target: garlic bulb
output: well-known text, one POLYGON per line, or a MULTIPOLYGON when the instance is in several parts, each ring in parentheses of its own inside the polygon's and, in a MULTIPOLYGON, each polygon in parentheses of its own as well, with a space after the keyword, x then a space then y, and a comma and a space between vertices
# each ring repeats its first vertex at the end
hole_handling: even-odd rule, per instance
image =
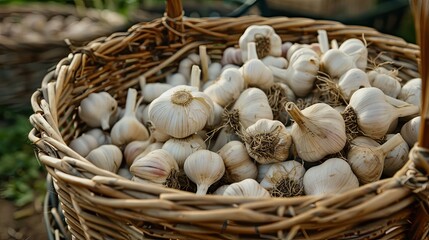
POLYGON ((226 117, 228 125, 235 131, 237 132, 241 131, 241 128, 245 129, 260 119, 273 119, 273 115, 266 95, 263 91, 258 88, 248 88, 241 93, 239 97, 234 104, 231 110, 226 113, 226 117))
POLYGON ((238 98, 240 94, 244 88, 244 81, 239 70, 232 68, 225 70, 215 82, 205 89, 204 92, 206 94, 216 103, 222 106, 225 106, 238 98))
POLYGON ((224 174, 225 170, 224 162, 220 156, 216 153, 212 152, 208 150, 198 150, 190 155, 185 161, 184 166, 184 171, 187 177, 197 185, 197 195, 205 195, 212 184, 221 179, 224 174))
POLYGON ((223 52, 221 63, 223 65, 231 64, 238 65, 242 65, 243 63, 242 54, 241 49, 232 47, 227 47, 223 52))
MULTIPOLYGON (((401 169, 408 160, 409 151, 409 147, 406 141, 402 138, 400 144, 398 145, 387 154, 384 161, 383 175, 390 177, 391 177, 400 169, 401 169)), ((386 140, 389 140, 396 135, 393 134, 387 134, 386 136, 386 140)))
POLYGON ((253 179, 246 179, 239 182, 234 183, 230 185, 224 190, 223 195, 224 196, 248 197, 269 198, 270 196, 269 192, 259 185, 260 184, 253 179))
POLYGON ((145 156, 149 153, 153 151, 158 149, 162 149, 163 143, 159 142, 155 142, 150 144, 146 147, 146 148, 133 159, 132 162, 136 159, 139 158, 141 158, 145 156))
POLYGON ((260 119, 255 123, 250 126, 244 131, 243 135, 243 139, 245 143, 247 151, 252 158, 256 161, 261 164, 265 164, 269 163, 280 162, 286 160, 289 155, 289 149, 292 143, 292 137, 281 122, 276 120, 260 119))
POLYGON ((169 152, 173 157, 177 163, 180 169, 182 169, 185 161, 188 156, 194 152, 201 149, 206 149, 206 145, 204 141, 199 135, 195 134, 192 135, 186 138, 179 139, 175 138, 171 138, 164 143, 162 147, 162 149, 163 149, 169 152))
POLYGON ((328 51, 323 54, 320 61, 322 69, 332 78, 337 78, 341 76, 349 70, 353 68, 357 68, 357 67, 353 59, 348 55, 342 51, 338 49, 329 49, 328 51))
POLYGON ((269 66, 274 76, 275 77, 288 85, 292 89, 296 96, 301 97, 308 95, 311 91, 313 87, 316 76, 319 70, 319 58, 316 52, 308 48, 300 48, 294 52, 289 62, 287 69, 283 69, 277 68, 273 66, 269 66))
POLYGON ((229 184, 225 185, 223 185, 216 189, 213 193, 213 195, 223 195, 223 194, 225 190, 225 189, 229 187, 229 184))
POLYGON ((115 173, 117 172, 121 164, 122 160, 122 153, 118 146, 112 145, 103 145, 97 148, 96 148, 90 152, 89 153, 86 157, 86 159, 87 159, 96 166, 102 169, 115 173))
POLYGON ((270 164, 258 164, 258 174, 256 180, 259 182, 261 182, 263 178, 264 178, 270 167, 274 165, 275 164, 277 163, 272 163, 270 164))
POLYGON ((167 75, 166 79, 166 83, 173 86, 185 85, 187 84, 187 80, 183 74, 179 73, 175 73, 171 75, 167 75))
POLYGON ((118 105, 116 101, 109 93, 105 92, 100 92, 98 93, 93 93, 89 94, 86 98, 81 101, 78 110, 78 114, 81 120, 85 122, 89 126, 95 128, 100 127, 104 130, 111 128, 109 123, 111 116, 116 114, 117 109, 117 105, 118 105))
POLYGON ((287 68, 288 64, 288 62, 285 58, 281 57, 279 57, 267 56, 260 60, 267 66, 272 66, 278 68, 287 68))
POLYGON ((222 128, 219 133, 215 141, 214 142, 212 141, 209 142, 209 149, 214 152, 216 152, 220 150, 224 145, 231 141, 237 140, 240 141, 241 139, 235 132, 235 131, 230 128, 222 128))
POLYGON ((327 155, 336 153, 342 150, 346 143, 346 133, 344 121, 340 113, 325 103, 316 103, 300 111, 292 101, 285 106, 288 112, 295 122, 293 123, 291 131, 292 138, 296 148, 299 157, 306 161, 313 162, 320 160, 327 155))
POLYGON ((421 107, 421 103, 422 83, 421 78, 415 78, 408 81, 403 85, 399 95, 397 98, 401 100, 417 106, 421 107))
POLYGON ((199 55, 195 53, 190 53, 186 58, 182 59, 179 63, 178 69, 178 73, 182 74, 185 78, 186 79, 190 79, 191 73, 191 69, 193 65, 199 65, 201 61, 200 62, 200 57, 199 55))
POLYGON ((272 27, 267 25, 250 25, 245 31, 242 35, 239 40, 239 46, 241 50, 243 63, 247 61, 248 53, 248 42, 254 42, 256 46, 257 56, 261 59, 269 55, 274 56, 281 56, 282 51, 281 50, 281 46, 282 42, 280 37, 277 35, 272 27))
POLYGON ((352 96, 344 114, 355 114, 357 119, 356 123, 349 122, 345 123, 349 126, 352 126, 357 123, 357 125, 364 134, 374 139, 381 139, 387 132, 391 123, 399 117, 403 117, 412 115, 418 113, 419 109, 417 106, 395 99, 384 94, 380 89, 373 87, 363 88, 356 91, 352 96))
POLYGON ((304 165, 293 160, 272 164, 266 173, 264 177, 259 184, 270 192, 271 196, 280 197, 287 197, 298 196, 303 194, 303 179, 305 172, 304 165))
POLYGON ((240 69, 240 71, 246 84, 253 87, 257 87, 264 90, 268 89, 274 84, 274 80, 273 75, 271 71, 262 61, 258 59, 256 51, 256 47, 254 42, 248 42, 248 59, 240 69))
POLYGON ((368 54, 368 50, 365 43, 358 39, 354 38, 350 38, 345 41, 340 45, 339 50, 345 53, 350 56, 353 60, 356 67, 364 71, 366 70, 367 64, 368 54))
POLYGON ((149 121, 147 125, 150 132, 150 137, 152 137, 155 141, 160 142, 166 142, 169 138, 170 140, 171 136, 161 131, 156 129, 154 125, 149 121))
POLYGON ((93 128, 95 129, 88 130, 87 132, 83 133, 83 135, 85 134, 93 136, 96 139, 99 146, 105 144, 109 144, 111 143, 111 139, 109 133, 107 133, 98 128, 93 128))
POLYGON ((396 70, 389 71, 386 69, 382 67, 378 67, 373 70, 367 73, 368 74, 368 78, 372 87, 374 87, 378 88, 384 92, 384 94, 385 94, 391 97, 396 98, 399 94, 401 90, 401 85, 400 83, 401 79, 397 77, 398 71, 396 70))
POLYGON ((206 94, 199 92, 197 88, 183 85, 174 87, 165 92, 151 103, 148 110, 150 120, 157 129, 175 138, 184 138, 204 128, 207 122, 213 115, 213 104, 210 98, 206 94))
POLYGON ((124 158, 126 162, 127 166, 131 166, 131 165, 138 155, 140 154, 148 148, 148 146, 152 144, 153 142, 153 138, 150 138, 150 139, 143 141, 133 141, 127 144, 124 150, 124 158))
POLYGON ((357 144, 352 141, 350 145, 350 148, 347 154, 347 158, 352 169, 354 173, 362 184, 370 183, 379 180, 382 174, 383 170, 384 163, 386 155, 402 142, 403 140, 399 133, 393 137, 380 146, 376 147, 369 146, 364 144, 357 144))
POLYGON ((153 101, 154 99, 158 98, 161 94, 170 89, 174 86, 166 83, 148 83, 146 84, 141 84, 142 94, 144 102, 149 103, 153 101))
POLYGON ((407 143, 410 148, 414 146, 416 143, 418 139, 419 133, 420 124, 421 120, 421 116, 417 116, 405 123, 402 127, 400 133, 404 139, 407 143))
POLYGON ((225 168, 225 173, 227 182, 238 182, 243 180, 249 178, 255 179, 258 173, 257 167, 248 154, 246 148, 242 142, 238 141, 230 141, 221 148, 218 153, 222 158, 224 162, 225 168))
POLYGON ((294 92, 290 89, 288 85, 285 84, 280 82, 277 82, 267 91, 266 92, 268 100, 269 103, 273 113, 273 118, 278 120, 287 125, 289 120, 289 116, 285 110, 285 106, 287 102, 294 102, 296 99, 294 92))
POLYGON ((179 168, 176 162, 169 152, 160 148, 149 153, 145 157, 137 158, 130 167, 130 172, 136 177, 156 183, 165 185, 170 178, 172 178, 175 173, 179 171, 179 168))
POLYGON ((213 102, 213 114, 212 118, 208 120, 206 125, 206 129, 212 129, 218 127, 222 122, 223 115, 224 111, 224 108, 220 105, 215 102, 213 102))
POLYGON ((218 62, 214 62, 210 64, 208 68, 208 80, 214 80, 218 78, 221 75, 222 71, 222 65, 218 62))
POLYGON ((119 146, 128 144, 130 142, 138 140, 145 140, 149 138, 149 133, 145 126, 141 122, 137 120, 136 113, 136 108, 137 92, 134 88, 129 88, 128 90, 124 116, 112 127, 111 134, 112 144, 119 146))
POLYGON ((89 152, 96 148, 100 146, 96 138, 95 139, 92 135, 86 134, 82 134, 82 135, 74 139, 69 143, 69 147, 79 154, 80 155, 84 157, 88 155, 89 152))
POLYGON ((339 79, 338 81, 338 85, 342 93, 346 100, 350 100, 351 97, 355 91, 361 88, 367 87, 371 87, 367 74, 362 70, 357 68, 352 68, 344 73, 339 79))
POLYGON ((338 158, 332 158, 327 160, 321 164, 313 167, 307 170, 304 176, 303 180, 304 186, 304 190, 306 195, 316 195, 333 194, 337 194, 342 193, 355 188, 359 188, 359 183, 357 178, 352 171, 349 164, 345 160, 338 158))

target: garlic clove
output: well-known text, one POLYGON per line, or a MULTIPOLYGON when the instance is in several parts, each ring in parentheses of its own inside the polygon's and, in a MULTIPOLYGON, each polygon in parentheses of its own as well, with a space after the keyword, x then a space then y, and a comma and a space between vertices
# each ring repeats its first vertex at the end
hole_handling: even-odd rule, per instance
POLYGON ((122 152, 117 146, 113 145, 103 145, 97 148, 96 148, 87 154, 86 159, 87 159, 96 166, 102 169, 115 173, 117 172, 121 164, 123 155, 122 156, 122 152))
POLYGON ((305 172, 304 165, 293 160, 292 160, 279 163, 275 163, 271 165, 263 178, 260 183, 260 185, 269 191, 271 196, 276 197, 289 197, 303 195, 303 179, 305 172))
POLYGON ((161 149, 157 149, 150 152, 143 157, 137 158, 130 167, 130 172, 136 177, 156 183, 161 184, 165 184, 170 178, 174 176, 174 173, 179 171, 179 168, 176 162, 169 152, 165 150, 161 149))
POLYGON ((336 194, 343 193, 349 190, 354 189, 359 187, 359 183, 357 178, 352 171, 349 165, 345 160, 338 158, 332 158, 327 160, 321 164, 313 167, 307 170, 303 178, 304 190, 306 195, 315 195, 336 194))
POLYGON ((221 148, 218 153, 222 158, 224 162, 225 168, 225 173, 227 182, 238 182, 243 180, 249 178, 255 179, 258 173, 258 170, 256 165, 252 160, 248 154, 245 146, 242 142, 238 141, 230 141, 221 148))
POLYGON ((190 136, 189 137, 180 139, 176 138, 171 138, 164 143, 162 147, 162 149, 166 150, 167 151, 173 156, 177 163, 180 169, 182 169, 185 161, 187 157, 198 150, 205 149, 206 149, 206 145, 204 141, 199 135, 195 134, 194 134, 190 136))
POLYGON ((292 143, 292 137, 281 122, 276 120, 261 119, 246 129, 243 134, 243 139, 245 143, 247 151, 252 158, 256 161, 261 164, 265 164, 269 163, 280 162, 286 160, 289 155, 289 149, 292 143))
POLYGON ((208 150, 198 150, 187 157, 184 163, 184 170, 189 179, 194 182, 197 186, 197 195, 205 195, 212 184, 221 179, 224 174, 225 170, 225 166, 222 158, 216 153, 212 152, 208 150))
POLYGON ((223 195, 224 196, 228 196, 247 197, 267 198, 271 197, 268 191, 264 189, 261 185, 253 179, 246 179, 239 182, 234 183, 230 185, 224 190, 223 195))

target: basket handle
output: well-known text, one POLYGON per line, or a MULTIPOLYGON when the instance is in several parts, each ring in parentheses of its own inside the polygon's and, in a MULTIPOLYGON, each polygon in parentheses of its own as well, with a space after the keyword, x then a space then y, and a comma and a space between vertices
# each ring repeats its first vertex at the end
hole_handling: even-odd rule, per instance
POLYGON ((183 22, 182 22, 184 14, 183 10, 182 1, 180 0, 166 0, 166 10, 163 19, 164 22, 166 22, 166 26, 169 30, 168 34, 169 42, 176 42, 180 40, 183 44, 184 42, 184 29, 183 22))
POLYGON ((417 42, 420 47, 420 62, 419 67, 422 83, 421 106, 421 121, 419 133, 418 145, 420 150, 421 158, 415 162, 416 167, 425 174, 429 176, 429 67, 429 43, 426 41, 429 41, 429 0, 411 0, 414 15, 415 29, 416 27, 417 42))

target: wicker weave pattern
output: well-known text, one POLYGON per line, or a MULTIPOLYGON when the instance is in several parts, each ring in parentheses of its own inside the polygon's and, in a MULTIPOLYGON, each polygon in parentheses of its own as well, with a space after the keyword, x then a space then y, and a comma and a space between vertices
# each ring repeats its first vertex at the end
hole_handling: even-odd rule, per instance
POLYGON ((223 49, 236 44, 241 33, 251 24, 270 24, 284 41, 307 43, 316 41, 317 30, 326 29, 329 37, 341 42, 347 38, 364 36, 370 50, 369 56, 377 62, 391 61, 396 68, 400 67, 400 75, 405 81, 418 76, 416 59, 420 56, 418 47, 399 38, 382 34, 370 28, 355 26, 346 26, 336 22, 297 18, 267 18, 252 16, 233 19, 181 19, 180 2, 170 0, 167 9, 168 17, 133 26, 128 32, 115 34, 92 42, 83 48, 77 50, 68 58, 62 60, 54 71, 45 76, 41 90, 34 92, 31 103, 35 113, 29 118, 35 128, 29 134, 30 140, 37 146, 39 158, 53 177, 70 232, 77 239, 104 239, 108 237, 116 239, 170 239, 338 239, 422 239, 427 236, 429 203, 428 172, 423 168, 415 169, 414 161, 429 162, 427 151, 414 148, 408 163, 395 177, 378 181, 345 193, 331 196, 307 196, 278 199, 258 199, 216 196, 197 196, 191 193, 132 182, 112 173, 99 169, 67 147, 67 143, 86 129, 84 124, 77 118, 77 107, 80 101, 90 93, 105 90, 110 92, 123 106, 127 88, 138 86, 137 76, 143 74, 149 82, 159 81, 166 73, 176 70, 179 60, 203 43, 207 45, 209 56, 219 59, 223 49))

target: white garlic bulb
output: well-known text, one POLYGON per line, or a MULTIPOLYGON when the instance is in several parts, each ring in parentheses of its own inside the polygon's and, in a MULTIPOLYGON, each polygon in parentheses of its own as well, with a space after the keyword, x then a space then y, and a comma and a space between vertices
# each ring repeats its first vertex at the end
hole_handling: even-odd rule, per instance
POLYGON ((226 188, 228 188, 229 184, 225 184, 227 185, 223 185, 216 189, 213 193, 213 195, 223 195, 223 192, 224 194, 226 188))
POLYGON ((373 182, 378 181, 382 175, 384 163, 386 155, 402 142, 403 140, 400 134, 398 133, 380 146, 376 147, 369 146, 365 144, 357 144, 351 141, 350 148, 347 154, 347 158, 352 169, 354 173, 358 178, 360 183, 365 184, 373 182))
POLYGON ((239 97, 234 104, 232 108, 227 114, 227 120, 230 127, 236 131, 240 131, 241 128, 245 129, 260 119, 273 119, 273 115, 266 95, 263 91, 258 88, 248 88, 241 93, 239 97))
POLYGON ((368 50, 365 43, 360 40, 356 38, 350 38, 345 41, 340 45, 339 50, 340 50, 350 56, 353 60, 357 68, 361 69, 361 70, 365 71, 367 66, 368 52, 368 50))
POLYGON ((419 108, 421 107, 421 103, 422 83, 421 78, 415 78, 408 81, 402 86, 398 99, 409 103, 418 106, 419 108))
POLYGON ((154 142, 152 137, 150 139, 143 141, 133 141, 127 144, 124 150, 124 156, 127 166, 131 166, 131 165, 138 155, 140 154, 147 149, 149 145, 150 145, 154 142))
POLYGON ((245 31, 242 35, 239 40, 239 46, 241 50, 243 62, 246 62, 248 55, 248 42, 254 42, 256 46, 257 53, 257 57, 261 59, 269 55, 274 56, 281 56, 282 51, 281 50, 281 46, 282 42, 280 37, 277 35, 272 27, 267 25, 250 25, 245 31))
POLYGON ((204 141, 199 135, 195 134, 192 135, 188 137, 179 139, 177 138, 171 138, 164 143, 162 147, 162 148, 170 153, 176 161, 180 169, 181 168, 182 169, 185 161, 188 156, 197 150, 206 149, 206 145, 204 141))
POLYGON ((403 125, 400 132, 402 136, 407 143, 410 148, 414 146, 416 143, 418 139, 420 126, 421 122, 421 116, 416 116, 418 117, 415 117, 410 120, 403 125))
POLYGON ((214 80, 218 78, 221 75, 222 71, 222 65, 218 62, 214 62, 210 64, 208 68, 208 80, 214 80))
POLYGON ((95 138, 91 135, 86 134, 82 134, 82 135, 74 139, 69 143, 69 147, 79 154, 80 155, 84 157, 88 155, 89 152, 96 148, 100 146, 96 138, 95 138))
POLYGON ((183 74, 179 73, 174 73, 174 74, 166 76, 166 83, 173 86, 185 85, 187 84, 187 80, 183 74))
POLYGON ((96 148, 87 154, 86 159, 87 159, 96 166, 102 169, 115 173, 117 172, 121 164, 122 160, 122 152, 117 146, 113 145, 103 145, 97 148, 96 148))
POLYGON ((274 83, 274 78, 272 73, 270 69, 259 59, 256 52, 256 47, 254 42, 249 42, 248 45, 249 45, 247 50, 248 54, 248 58, 247 60, 240 69, 241 74, 244 80, 248 86, 257 87, 264 90, 269 89, 274 83))
POLYGON ((319 70, 319 57, 316 52, 308 48, 300 48, 293 53, 289 62, 287 69, 283 69, 277 68, 273 66, 269 66, 275 78, 280 79, 284 83, 285 83, 292 89, 296 96, 303 97, 309 94, 313 87, 316 76, 319 70))
POLYGON ((225 106, 238 98, 240 94, 244 88, 244 80, 239 70, 231 68, 222 72, 219 78, 212 84, 204 90, 204 93, 208 95, 214 102, 222 106, 225 106))
POLYGON ((353 59, 348 55, 342 51, 338 49, 330 49, 322 55, 321 60, 320 62, 323 70, 332 78, 337 78, 341 76, 349 70, 353 68, 357 68, 357 67, 353 59))
POLYGON ((141 158, 145 156, 151 152, 158 149, 162 149, 162 147, 164 143, 158 142, 154 142, 150 144, 149 144, 143 151, 136 156, 132 162, 136 159, 141 158))
POLYGON ((220 150, 224 145, 231 141, 237 140, 239 141, 242 139, 230 128, 222 128, 219 133, 215 141, 210 141, 209 148, 211 151, 216 152, 220 150))
POLYGON ((325 161, 321 164, 313 167, 307 170, 305 174, 303 179, 304 185, 304 190, 306 195, 313 195, 336 194, 343 193, 349 190, 359 187, 359 183, 357 178, 352 171, 349 165, 345 160, 338 158, 332 158, 325 161))
POLYGON ((186 58, 182 59, 179 63, 178 69, 178 73, 182 74, 185 78, 186 79, 190 79, 191 73, 191 69, 193 65, 199 65, 201 61, 200 62, 200 57, 199 55, 195 53, 190 53, 186 58))
MULTIPOLYGON (((399 117, 409 116, 418 113, 419 107, 385 95, 380 89, 373 87, 368 88, 363 88, 359 89, 353 94, 347 107, 344 113, 351 114, 355 114, 357 118, 357 124, 364 134, 374 139, 381 139, 387 133, 391 123, 399 117)), ((347 123, 347 125, 352 125, 356 123, 347 123)))
POLYGON ((272 164, 259 184, 270 192, 271 196, 280 197, 287 197, 298 196, 303 194, 303 178, 305 173, 305 169, 302 163, 293 160, 272 164))
POLYGON ((226 179, 229 182, 238 182, 243 180, 249 178, 255 179, 258 173, 258 170, 256 165, 249 156, 243 143, 239 141, 230 141, 221 148, 218 153, 222 158, 224 162, 226 179))
POLYGON ((288 64, 288 60, 283 57, 266 56, 260 60, 267 66, 272 66, 278 68, 287 68, 288 64))
POLYGON ((342 150, 346 143, 346 136, 345 123, 340 113, 325 103, 316 103, 300 111, 296 105, 292 102, 289 102, 286 106, 288 112, 295 122, 293 123, 291 131, 292 138, 296 148, 299 157, 306 161, 313 162, 320 160, 327 155, 336 153, 342 150))
POLYGON ((184 138, 203 129, 207 122, 213 115, 213 104, 211 99, 206 94, 199 92, 197 88, 183 85, 181 86, 176 86, 165 92, 151 103, 148 110, 150 120, 157 129, 175 138, 184 138))
POLYGON ((262 180, 265 176, 269 169, 272 165, 276 164, 277 163, 273 163, 269 164, 258 164, 258 174, 256 180, 259 182, 263 181, 262 180))
POLYGON ((401 85, 400 83, 401 79, 397 77, 398 71, 396 70, 389 71, 386 69, 382 67, 378 67, 373 70, 367 73, 369 81, 372 87, 374 87, 378 88, 384 92, 384 94, 394 98, 398 97, 399 94, 401 90, 401 85))
POLYGON ((212 152, 208 150, 198 150, 190 155, 185 161, 184 166, 184 171, 187 177, 193 182, 197 185, 197 195, 205 195, 212 184, 221 179, 224 174, 225 170, 224 162, 220 156, 216 153, 212 152))
POLYGON ((92 93, 82 100, 78 109, 78 114, 81 120, 85 122, 88 126, 96 128, 96 127, 100 127, 104 130, 110 129, 110 124, 109 124, 111 116, 116 114, 117 108, 117 102, 109 93, 105 92, 100 92, 98 93, 92 93))
POLYGON ((350 98, 356 90, 366 87, 371 87, 367 74, 362 70, 358 68, 352 68, 346 72, 340 77, 338 81, 338 85, 342 93, 346 100, 350 100, 350 98))
POLYGON ((180 171, 177 163, 171 155, 170 153, 165 150, 161 149, 157 149, 149 153, 145 157, 138 158, 134 161, 130 167, 130 171, 133 175, 145 180, 160 184, 166 184, 167 180, 172 177, 174 173, 180 171))
POLYGON ((242 53, 240 48, 228 47, 223 52, 221 62, 222 65, 226 65, 230 64, 237 65, 241 65, 243 64, 242 53))
POLYGON ((83 134, 84 136, 84 134, 93 136, 97 141, 98 143, 98 145, 109 144, 111 143, 111 139, 109 133, 105 132, 102 130, 98 128, 96 128, 89 130, 83 134))
POLYGON ((112 127, 111 134, 112 143, 118 146, 125 145, 132 141, 141 140, 147 140, 149 137, 149 133, 146 127, 137 119, 136 114, 136 107, 137 93, 136 89, 130 88, 128 90, 124 116, 112 127))
POLYGON ((259 119, 258 121, 247 128, 243 133, 243 139, 245 143, 247 151, 252 158, 256 161, 261 164, 265 164, 269 163, 280 162, 286 160, 289 155, 289 149, 292 143, 292 137, 281 122, 276 120, 263 119, 259 119))
MULTIPOLYGON (((408 160, 409 151, 409 147, 406 141, 402 138, 400 143, 387 154, 384 161, 383 175, 390 177, 391 177, 400 169, 401 169, 408 160)), ((393 134, 387 134, 386 136, 386 140, 389 140, 396 135, 393 134)))
POLYGON ((223 192, 223 196, 228 196, 247 197, 269 198, 270 196, 269 192, 262 187, 256 180, 252 179, 244 179, 242 181, 230 184, 223 192))
POLYGON ((213 117, 208 120, 206 125, 206 129, 213 129, 217 127, 222 123, 222 119, 224 111, 224 108, 220 105, 215 102, 213 102, 213 117))
POLYGON ((166 83, 149 83, 143 84, 141 83, 140 85, 142 90, 142 94, 144 102, 149 103, 153 101, 154 99, 158 98, 161 94, 170 89, 174 86, 166 83))

